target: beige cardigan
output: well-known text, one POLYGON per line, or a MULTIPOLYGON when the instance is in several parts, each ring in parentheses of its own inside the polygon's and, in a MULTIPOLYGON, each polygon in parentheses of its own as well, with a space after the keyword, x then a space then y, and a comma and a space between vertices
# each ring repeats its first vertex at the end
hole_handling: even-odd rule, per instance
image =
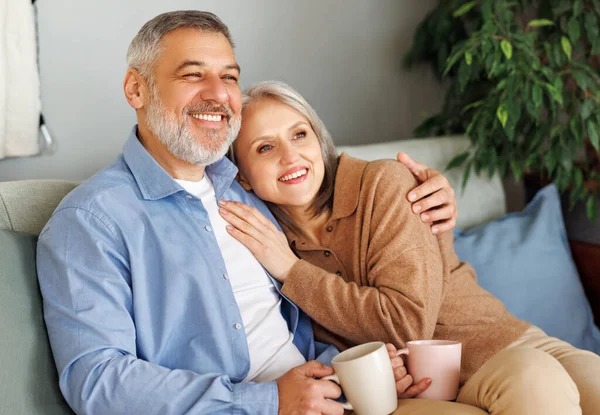
POLYGON ((463 345, 461 385, 496 353, 517 339, 531 325, 510 314, 501 302, 477 284, 474 271, 470 265, 460 262, 454 251, 452 231, 436 237, 430 233, 429 225, 422 223, 419 217, 411 212, 406 196, 417 184, 411 173, 400 163, 389 160, 366 162, 342 154, 336 176, 332 216, 323 229, 322 246, 315 245, 288 229, 284 229, 292 248, 301 259, 293 267, 283 285, 282 292, 313 318, 316 340, 334 344, 341 350, 370 341, 390 342, 403 349, 406 341, 420 339, 448 339, 460 341, 463 345))

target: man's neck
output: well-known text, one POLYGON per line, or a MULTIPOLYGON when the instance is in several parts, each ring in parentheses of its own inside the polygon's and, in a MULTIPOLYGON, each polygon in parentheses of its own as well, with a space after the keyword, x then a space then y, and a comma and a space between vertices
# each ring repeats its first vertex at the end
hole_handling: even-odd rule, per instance
POLYGON ((152 132, 144 125, 141 122, 138 126, 137 135, 140 142, 154 159, 161 165, 165 171, 175 179, 194 182, 200 181, 204 176, 205 167, 192 164, 177 158, 170 154, 164 146, 152 132))

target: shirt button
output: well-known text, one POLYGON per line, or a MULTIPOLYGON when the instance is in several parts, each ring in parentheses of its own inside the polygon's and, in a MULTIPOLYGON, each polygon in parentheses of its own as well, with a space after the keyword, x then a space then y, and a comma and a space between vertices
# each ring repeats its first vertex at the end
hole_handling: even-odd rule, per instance
POLYGON ((330 251, 325 251, 324 254, 325 257, 329 257, 331 255, 330 251))
POLYGON ((239 323, 236 323, 234 327, 235 327, 236 330, 240 330, 242 327, 243 326, 239 323))
POLYGON ((207 225, 206 227, 205 225, 205 230, 209 232, 213 231, 212 230, 212 229, 211 227, 207 225))
POLYGON ((187 200, 188 199, 192 199, 193 197, 190 195, 186 195, 187 200))
POLYGON ((327 232, 332 232, 333 228, 332 226, 328 226, 326 229, 327 232))
POLYGON ((336 275, 341 276, 342 274, 339 270, 338 272, 337 270, 336 275))
POLYGON ((229 277, 227 273, 225 273, 224 275, 223 273, 223 277, 225 280, 229 280, 229 277))

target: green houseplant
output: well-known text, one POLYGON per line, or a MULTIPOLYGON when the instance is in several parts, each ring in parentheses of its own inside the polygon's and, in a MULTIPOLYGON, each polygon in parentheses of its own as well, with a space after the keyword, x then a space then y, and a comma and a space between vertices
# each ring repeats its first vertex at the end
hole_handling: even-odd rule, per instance
POLYGON ((419 136, 442 134, 466 134, 471 140, 471 148, 451 161, 449 168, 466 164, 465 183, 472 172, 507 175, 511 171, 518 181, 525 174, 554 182, 562 193, 568 194, 571 206, 584 201, 589 219, 594 219, 599 191, 600 169, 600 77, 598 73, 600 66, 600 0, 522 0, 514 1, 492 0, 439 0, 438 5, 417 28, 411 50, 404 57, 407 66, 425 62, 431 64, 437 77, 447 84, 445 103, 440 113, 425 119, 415 132, 419 136))

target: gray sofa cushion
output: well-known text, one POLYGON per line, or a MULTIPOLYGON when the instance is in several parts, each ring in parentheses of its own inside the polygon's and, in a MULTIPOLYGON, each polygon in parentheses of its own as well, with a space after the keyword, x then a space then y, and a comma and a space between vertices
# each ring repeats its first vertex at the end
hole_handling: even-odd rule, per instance
POLYGON ((0 414, 12 415, 57 414, 73 414, 64 400, 58 388, 58 378, 50 348, 43 318, 41 295, 39 291, 35 265, 36 236, 0 229, 0 297, 0 414))
POLYGON ((78 183, 56 180, 24 180, 9 182, 0 182, 0 229, 6 229, 38 235, 59 203, 78 183))

